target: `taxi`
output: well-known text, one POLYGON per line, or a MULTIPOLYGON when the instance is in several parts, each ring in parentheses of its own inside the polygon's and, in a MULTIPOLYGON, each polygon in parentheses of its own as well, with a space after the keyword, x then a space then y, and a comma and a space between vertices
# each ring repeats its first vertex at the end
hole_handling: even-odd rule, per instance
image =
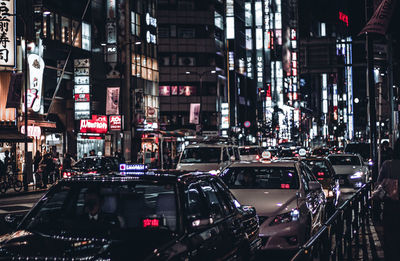
POLYGON ((46 193, 26 216, 22 217, 8 215, 7 220, 10 226, 17 225, 13 232, 0 237, 0 260, 129 260, 133 258, 138 260, 242 260, 252 256, 261 245, 258 220, 254 208, 242 205, 237 201, 223 182, 215 175, 165 171, 150 171, 141 165, 124 164, 120 166, 121 172, 107 175, 94 174, 78 175, 61 180, 46 193))
POLYGON ((297 249, 305 243, 322 225, 325 219, 325 211, 326 199, 321 186, 304 162, 295 160, 271 160, 273 161, 253 162, 244 162, 233 163, 221 172, 220 176, 237 199, 244 204, 249 204, 255 207, 260 221, 260 235, 262 242, 262 250, 293 250, 297 249))

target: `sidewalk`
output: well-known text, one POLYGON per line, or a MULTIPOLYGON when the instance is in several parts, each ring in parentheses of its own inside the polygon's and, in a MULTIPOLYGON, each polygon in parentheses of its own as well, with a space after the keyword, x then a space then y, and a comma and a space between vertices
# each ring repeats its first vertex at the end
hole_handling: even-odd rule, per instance
POLYGON ((49 185, 47 189, 34 189, 34 187, 33 183, 29 184, 28 185, 28 190, 26 191, 25 192, 23 187, 20 192, 15 192, 13 188, 8 188, 5 194, 0 193, 0 199, 3 198, 13 197, 27 195, 29 194, 42 193, 48 190, 48 188, 52 185, 49 185))

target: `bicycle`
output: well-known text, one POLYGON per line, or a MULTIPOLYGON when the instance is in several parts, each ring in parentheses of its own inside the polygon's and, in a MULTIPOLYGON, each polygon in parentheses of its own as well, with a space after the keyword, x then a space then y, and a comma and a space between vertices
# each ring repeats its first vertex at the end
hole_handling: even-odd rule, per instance
POLYGON ((17 177, 15 174, 11 173, 7 173, 3 180, 0 184, 0 192, 4 195, 9 188, 13 188, 15 192, 20 192, 22 189, 23 185, 21 181, 17 179, 17 177))

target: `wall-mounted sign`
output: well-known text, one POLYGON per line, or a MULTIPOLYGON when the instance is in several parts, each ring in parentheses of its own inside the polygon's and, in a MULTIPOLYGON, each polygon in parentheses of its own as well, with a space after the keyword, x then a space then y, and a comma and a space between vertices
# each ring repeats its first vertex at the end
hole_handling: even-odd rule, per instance
MULTIPOLYGON (((29 126, 28 124, 28 136, 31 137, 38 139, 42 138, 41 137, 41 128, 38 126, 29 126)), ((25 134, 25 127, 23 124, 21 127, 21 133, 24 134, 25 134)))
POLYGON ((147 31, 146 35, 146 39, 148 43, 156 44, 157 40, 156 42, 156 35, 151 33, 150 31, 147 31))
POLYGON ((339 20, 343 21, 346 25, 348 28, 348 16, 345 14, 339 11, 339 20))
POLYGON ((190 106, 190 117, 189 122, 192 124, 199 124, 200 108, 200 103, 191 103, 190 106))
POLYGON ((40 112, 41 102, 42 85, 43 79, 44 63, 43 59, 39 56, 35 54, 30 54, 28 57, 29 71, 30 85, 28 91, 28 98, 27 96, 28 107, 32 109, 35 112, 40 112))
POLYGON ((101 116, 93 115, 92 119, 90 120, 81 120, 80 123, 80 133, 94 133, 103 134, 107 133, 108 129, 107 118, 107 116, 101 116))
POLYGON ((0 33, 1 37, 0 44, 0 66, 9 66, 14 67, 15 65, 15 17, 10 15, 15 13, 14 7, 15 1, 5 0, 0 0, 0 14, 1 18, 0 27, 0 33))
POLYGON ((229 107, 228 103, 222 103, 221 106, 221 128, 224 129, 229 129, 229 107))
POLYGON ((146 13, 146 24, 149 26, 157 27, 157 19, 152 17, 151 17, 149 13, 146 13))
POLYGON ((90 59, 74 59, 74 82, 75 84, 74 89, 75 111, 75 119, 90 119, 90 63, 90 59))
POLYGON ((108 115, 115 114, 119 114, 119 101, 120 91, 120 87, 109 87, 107 88, 106 105, 106 114, 108 115))
POLYGON ((122 128, 122 116, 120 115, 112 115, 110 116, 109 117, 110 131, 120 131, 122 128))

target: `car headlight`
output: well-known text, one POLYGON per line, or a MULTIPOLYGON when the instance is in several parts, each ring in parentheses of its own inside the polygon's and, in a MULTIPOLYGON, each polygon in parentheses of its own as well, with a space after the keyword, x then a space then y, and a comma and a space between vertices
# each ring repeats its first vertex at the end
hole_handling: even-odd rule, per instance
POLYGON ((358 179, 362 177, 363 176, 363 172, 357 171, 359 172, 357 172, 350 176, 350 179, 358 179))
POLYGON ((297 209, 293 209, 292 211, 278 215, 274 218, 272 222, 269 224, 270 226, 277 225, 290 222, 299 220, 300 216, 300 211, 297 209))
POLYGON ((332 190, 324 189, 323 190, 324 193, 326 198, 333 197, 334 195, 332 190))

